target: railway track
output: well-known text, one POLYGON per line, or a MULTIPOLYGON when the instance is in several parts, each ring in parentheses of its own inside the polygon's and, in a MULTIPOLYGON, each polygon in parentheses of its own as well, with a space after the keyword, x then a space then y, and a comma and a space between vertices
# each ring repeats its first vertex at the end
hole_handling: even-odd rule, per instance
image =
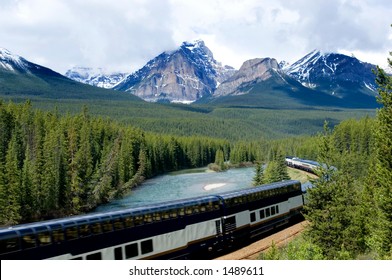
POLYGON ((283 246, 286 244, 303 231, 307 222, 303 220, 302 222, 295 224, 264 238, 244 247, 235 251, 219 257, 215 258, 217 260, 253 260, 257 259, 260 253, 270 248, 273 242, 277 247, 283 246))

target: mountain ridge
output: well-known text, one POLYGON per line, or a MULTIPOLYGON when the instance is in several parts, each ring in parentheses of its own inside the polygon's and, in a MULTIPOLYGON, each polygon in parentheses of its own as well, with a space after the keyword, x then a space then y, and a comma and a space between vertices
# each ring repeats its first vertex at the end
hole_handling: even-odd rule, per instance
POLYGON ((34 97, 56 99, 90 99, 131 100, 136 101, 141 99, 134 96, 110 90, 99 88, 74 81, 46 67, 33 63, 22 57, 14 54, 3 48, 0 51, 0 94, 10 97, 21 97, 25 98, 34 97))
MULTIPOLYGON (((238 71, 215 60, 212 52, 201 39, 193 42, 183 42, 181 46, 174 50, 164 52, 147 62, 145 66, 124 78, 125 74, 119 72, 117 76, 110 77, 101 69, 96 70, 82 67, 67 71, 69 77, 64 76, 45 67, 29 62, 23 58, 13 54, 5 49, 0 49, 0 70, 8 76, 8 83, 2 83, 3 91, 12 92, 12 80, 16 73, 24 76, 24 82, 13 81, 16 87, 20 87, 24 84, 37 85, 21 90, 40 95, 53 85, 53 79, 57 79, 55 83, 67 84, 72 87, 77 87, 73 80, 113 89, 118 93, 110 96, 115 98, 133 96, 152 102, 177 103, 211 103, 219 105, 221 96, 226 98, 223 103, 228 104, 231 96, 242 96, 243 100, 236 98, 234 102, 249 106, 263 106, 267 103, 272 103, 265 98, 275 98, 273 92, 289 94, 291 98, 297 98, 297 105, 309 104, 323 106, 334 106, 368 108, 376 107, 377 86, 375 82, 375 76, 372 71, 376 66, 342 54, 332 53, 325 53, 318 50, 314 50, 292 64, 283 61, 279 63, 275 58, 257 58, 245 61, 238 71), (258 98, 244 98, 249 93, 257 94, 258 98), (248 105, 246 99, 252 100, 248 105), (48 83, 48 76, 52 79, 48 83)), ((74 98, 84 98, 84 96, 75 96, 75 90, 72 89, 74 98)))

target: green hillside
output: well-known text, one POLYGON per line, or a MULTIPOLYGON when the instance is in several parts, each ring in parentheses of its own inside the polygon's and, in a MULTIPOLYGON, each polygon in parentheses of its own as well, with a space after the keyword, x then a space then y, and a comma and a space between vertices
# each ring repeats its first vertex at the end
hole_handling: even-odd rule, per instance
POLYGON ((258 81, 246 83, 238 88, 242 94, 238 95, 232 95, 206 98, 199 101, 202 104, 211 104, 215 106, 234 107, 248 107, 257 108, 280 109, 306 109, 316 107, 328 108, 332 107, 347 108, 375 108, 376 104, 376 99, 372 96, 360 94, 355 98, 355 92, 351 92, 351 99, 342 99, 326 93, 322 91, 314 90, 304 87, 298 82, 288 76, 281 77, 277 72, 271 72, 272 77, 264 81, 258 81))
POLYGON ((94 87, 73 81, 49 69, 41 68, 39 72, 25 73, 12 72, 0 69, 0 95, 13 99, 18 98, 26 99, 29 98, 35 98, 64 99, 94 100, 98 99, 115 100, 121 100, 138 101, 140 99, 132 95, 120 92, 94 87))

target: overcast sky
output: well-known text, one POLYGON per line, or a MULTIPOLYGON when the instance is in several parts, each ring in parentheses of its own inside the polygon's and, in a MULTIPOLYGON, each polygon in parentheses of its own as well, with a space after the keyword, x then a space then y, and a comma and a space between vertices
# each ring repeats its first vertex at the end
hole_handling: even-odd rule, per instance
POLYGON ((215 0, 0 0, 0 46, 31 61, 48 67, 61 73, 74 66, 102 67, 112 71, 116 70, 130 72, 139 69, 149 60, 164 51, 176 49, 183 41, 202 39, 211 50, 218 61, 238 69, 245 60, 258 57, 272 57, 292 63, 314 49, 352 54, 361 60, 384 66, 392 48, 392 0, 215 0))

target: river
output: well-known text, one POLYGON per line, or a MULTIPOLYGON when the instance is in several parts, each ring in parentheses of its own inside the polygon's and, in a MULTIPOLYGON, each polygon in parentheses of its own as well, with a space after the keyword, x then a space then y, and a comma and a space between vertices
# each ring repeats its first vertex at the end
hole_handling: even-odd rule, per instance
POLYGON ((116 200, 104 205, 99 206, 94 212, 103 212, 128 208, 146 205, 157 202, 169 201, 179 199, 219 193, 223 192, 251 187, 255 170, 252 166, 251 168, 242 168, 230 169, 224 172, 211 172, 206 168, 191 169, 174 172, 147 180, 142 184, 134 189, 127 195, 124 198, 116 200))

